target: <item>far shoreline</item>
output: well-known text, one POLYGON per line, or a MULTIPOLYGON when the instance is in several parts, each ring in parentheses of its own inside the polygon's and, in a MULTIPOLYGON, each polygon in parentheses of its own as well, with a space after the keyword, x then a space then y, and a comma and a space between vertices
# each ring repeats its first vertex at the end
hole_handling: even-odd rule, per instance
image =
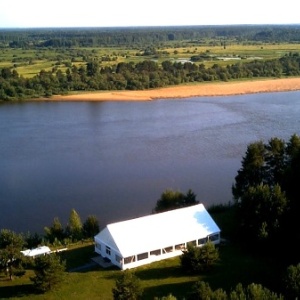
POLYGON ((173 86, 148 90, 137 90, 131 91, 127 90, 101 91, 91 91, 79 92, 75 94, 63 95, 57 95, 47 98, 39 98, 37 101, 89 101, 149 101, 161 99, 191 98, 194 97, 220 96, 241 95, 246 94, 294 91, 300 90, 300 77, 294 77, 292 78, 264 79, 245 81, 235 81, 211 83, 202 83, 173 86))

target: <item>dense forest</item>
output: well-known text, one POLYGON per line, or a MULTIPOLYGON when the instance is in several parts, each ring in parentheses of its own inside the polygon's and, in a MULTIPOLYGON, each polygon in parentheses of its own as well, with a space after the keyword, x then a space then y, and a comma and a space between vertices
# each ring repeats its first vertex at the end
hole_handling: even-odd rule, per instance
POLYGON ((39 29, 12 29, 2 30, 0 38, 0 47, 23 48, 46 47, 88 47, 123 46, 156 45, 167 42, 181 41, 207 43, 216 43, 221 39, 243 43, 267 42, 271 43, 290 42, 298 43, 300 40, 300 25, 226 25, 228 26, 217 25, 213 26, 182 26, 160 27, 137 27, 95 28, 65 28, 55 29, 51 28, 39 29))

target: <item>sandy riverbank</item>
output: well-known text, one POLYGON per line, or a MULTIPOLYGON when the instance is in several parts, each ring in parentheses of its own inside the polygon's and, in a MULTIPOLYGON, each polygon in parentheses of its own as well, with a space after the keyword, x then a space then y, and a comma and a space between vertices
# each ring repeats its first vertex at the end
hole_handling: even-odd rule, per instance
POLYGON ((204 83, 200 83, 196 85, 186 85, 139 91, 117 91, 85 92, 71 95, 61 96, 55 96, 42 100, 59 101, 148 101, 156 99, 185 98, 207 96, 221 96, 273 92, 291 91, 300 90, 300 78, 286 78, 282 79, 274 79, 239 82, 204 83))

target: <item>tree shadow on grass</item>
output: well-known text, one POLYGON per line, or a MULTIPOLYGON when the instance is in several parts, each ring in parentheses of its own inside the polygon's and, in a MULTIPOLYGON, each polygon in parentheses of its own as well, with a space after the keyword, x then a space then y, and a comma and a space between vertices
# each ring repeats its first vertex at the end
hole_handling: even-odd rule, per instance
POLYGON ((196 281, 196 278, 195 281, 184 282, 180 283, 173 283, 169 284, 157 285, 152 287, 148 287, 144 288, 143 296, 143 300, 152 300, 156 298, 161 298, 167 296, 171 294, 177 298, 178 299, 186 299, 190 292, 191 292, 192 288, 196 281))
POLYGON ((8 286, 0 287, 0 299, 11 298, 18 298, 26 296, 33 294, 35 294, 35 292, 32 284, 22 284, 20 285, 8 286))
POLYGON ((161 279, 165 279, 170 277, 174 278, 183 277, 187 275, 182 269, 180 266, 167 266, 169 267, 159 268, 161 267, 153 268, 149 268, 141 270, 138 270, 134 273, 142 280, 161 279))
POLYGON ((83 247, 71 249, 66 250, 59 253, 61 259, 66 261, 66 268, 67 270, 76 268, 87 264, 91 262, 91 258, 95 256, 94 247, 93 245, 88 245, 83 247))
MULTIPOLYGON (((128 270, 131 272, 135 274, 139 279, 144 280, 151 280, 155 279, 155 280, 171 278, 178 278, 186 276, 187 274, 183 272, 181 268, 179 267, 170 267, 160 268, 150 267, 148 266, 144 269, 135 268, 128 270)), ((118 271, 116 272, 107 274, 106 278, 111 279, 115 279, 121 272, 125 272, 115 267, 113 267, 105 270, 110 271, 118 271)))

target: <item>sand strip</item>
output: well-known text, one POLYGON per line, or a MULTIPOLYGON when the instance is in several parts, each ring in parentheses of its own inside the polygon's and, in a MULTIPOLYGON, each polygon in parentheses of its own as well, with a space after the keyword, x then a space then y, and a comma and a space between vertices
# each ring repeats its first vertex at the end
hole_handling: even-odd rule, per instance
POLYGON ((134 91, 108 91, 86 92, 78 93, 70 95, 58 96, 54 96, 50 98, 39 100, 62 101, 148 101, 156 99, 184 98, 208 96, 220 96, 235 95, 261 93, 291 91, 300 90, 300 78, 286 78, 282 79, 273 79, 233 82, 201 83, 193 85, 184 85, 150 90, 134 91))

